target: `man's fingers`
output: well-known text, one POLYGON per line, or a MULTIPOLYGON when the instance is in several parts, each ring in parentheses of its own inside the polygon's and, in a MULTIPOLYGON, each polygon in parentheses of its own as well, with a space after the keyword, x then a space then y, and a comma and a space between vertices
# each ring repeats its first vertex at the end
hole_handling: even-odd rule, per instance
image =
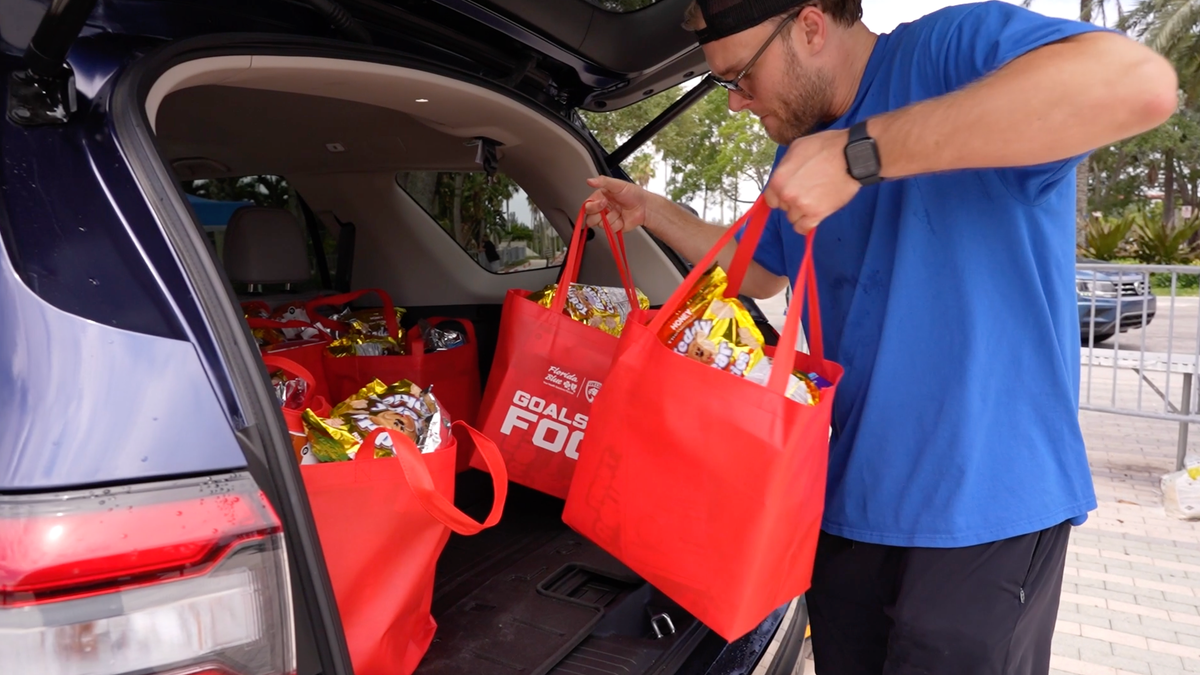
POLYGON ((616 195, 620 194, 631 186, 629 182, 616 179, 606 176, 596 176, 587 180, 588 184, 593 187, 610 192, 616 195))
POLYGON ((763 197, 766 204, 772 209, 777 209, 781 206, 777 197, 774 191, 769 184, 763 193, 763 197))
POLYGON ((608 200, 602 195, 604 194, 598 192, 594 194, 585 201, 584 208, 586 214, 597 214, 608 208, 608 200))
POLYGON ((645 216, 637 191, 641 189, 629 182, 604 176, 598 176, 587 179, 588 185, 597 189, 584 204, 586 226, 595 228, 601 225, 600 213, 605 211, 609 223, 614 232, 629 231, 640 225, 645 216))
MULTIPOLYGON (((625 227, 625 222, 620 214, 610 210, 604 215, 614 232, 622 231, 625 227)), ((590 228, 600 228, 604 221, 599 209, 593 213, 589 213, 585 215, 585 225, 590 228)))
POLYGON ((806 235, 818 226, 821 221, 821 218, 813 216, 804 216, 795 221, 794 222, 794 227, 797 233, 804 235, 806 235))

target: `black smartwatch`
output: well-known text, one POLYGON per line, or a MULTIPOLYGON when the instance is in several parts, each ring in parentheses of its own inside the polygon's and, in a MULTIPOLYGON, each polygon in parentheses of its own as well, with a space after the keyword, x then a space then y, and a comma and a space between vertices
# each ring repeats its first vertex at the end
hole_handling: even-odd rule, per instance
POLYGON ((863 185, 871 185, 882 181, 881 172, 881 163, 875 140, 867 133, 867 121, 860 121, 850 129, 849 138, 844 150, 848 173, 863 185))

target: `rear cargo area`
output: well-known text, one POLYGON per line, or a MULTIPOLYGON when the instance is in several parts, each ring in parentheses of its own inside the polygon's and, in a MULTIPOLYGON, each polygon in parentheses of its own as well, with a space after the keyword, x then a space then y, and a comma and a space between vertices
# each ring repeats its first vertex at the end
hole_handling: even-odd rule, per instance
MULTIPOLYGON (((481 675, 524 673, 632 674, 673 672, 705 633, 697 621, 610 556, 566 527, 561 520, 563 501, 511 484, 506 507, 499 525, 469 538, 453 534, 438 563, 432 610, 439 629, 417 672, 425 674, 477 673, 481 675)), ((491 503, 491 484, 485 475, 472 469, 458 476, 456 504, 470 515, 482 519, 491 503)))
MULTIPOLYGON (((237 303, 263 303, 272 313, 326 295, 368 288, 384 288, 403 313, 401 329, 411 331, 421 318, 466 319, 473 327, 481 382, 485 388, 499 329, 501 304, 508 289, 536 290, 555 282, 565 252, 561 234, 568 233, 595 166, 575 138, 537 114, 446 81, 433 88, 423 75, 403 72, 388 81, 378 69, 357 74, 350 66, 300 60, 293 66, 279 60, 273 70, 197 75, 197 84, 166 95, 158 110, 157 143, 179 177, 211 245, 215 264, 225 267, 237 303), (342 100, 310 90, 326 80, 308 77, 308 69, 326 69, 359 84, 354 94, 377 102, 342 100), (501 260, 492 262, 481 243, 499 231, 487 225, 502 208, 508 233, 520 231, 524 239, 500 242, 501 260), (488 145, 498 154, 499 173, 484 175, 477 147, 484 132, 505 141, 488 145), (418 104, 406 90, 390 96, 384 87, 404 85, 408 76, 427 102, 418 104), (435 109, 458 121, 454 128, 427 118, 435 109), (210 223, 201 209, 230 209, 210 223), (514 186, 502 200, 494 196, 505 180, 514 186), (514 224, 516 210, 528 215, 528 225, 514 224), (232 217, 247 205, 253 213, 232 217)), ((415 672, 424 675, 606 675, 671 675, 711 633, 693 617, 609 555, 562 523, 563 500, 511 483, 500 522, 470 537, 452 534, 437 560, 430 607, 437 629, 415 672)), ((630 259, 662 274, 639 276, 638 285, 652 297, 665 297, 677 282, 673 269, 648 237, 630 237, 630 259)), ((494 504, 491 476, 474 468, 455 474, 454 505, 481 522, 494 504)), ((612 286, 620 283, 600 250, 597 264, 585 259, 581 282, 612 286)), ((321 672, 314 653, 301 645, 298 673, 321 672)), ((378 308, 376 297, 348 304, 347 311, 378 308)), ((310 635, 297 612, 297 632, 302 643, 310 635)))

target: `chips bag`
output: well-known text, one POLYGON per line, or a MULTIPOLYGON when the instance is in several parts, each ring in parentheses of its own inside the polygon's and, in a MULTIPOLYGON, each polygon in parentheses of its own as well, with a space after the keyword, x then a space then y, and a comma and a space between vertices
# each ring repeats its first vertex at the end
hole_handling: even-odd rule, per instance
MULTIPOLYGON (((329 354, 336 357, 349 356, 372 356, 405 355, 408 351, 403 332, 398 336, 389 336, 382 308, 354 311, 346 310, 329 318, 348 325, 350 330, 337 336, 328 347, 329 354)), ((406 310, 396 307, 395 312, 398 326, 406 310)))
MULTIPOLYGON (((798 370, 793 372, 789 378, 786 394, 789 398, 805 405, 816 405, 820 400, 822 391, 832 386, 828 381, 815 373, 804 373, 798 370)), ((765 355, 754 368, 745 375, 746 379, 764 386, 768 385, 773 364, 771 357, 765 355)))
MULTIPOLYGON (((279 330, 272 328, 259 328, 250 330, 259 349, 278 344, 285 342, 285 337, 279 330)), ((245 319, 270 319, 271 313, 269 305, 262 301, 249 301, 241 303, 245 319)))
POLYGON ((273 387, 278 400, 281 407, 298 411, 303 405, 305 395, 308 386, 306 381, 302 378, 294 376, 290 377, 281 369, 277 369, 270 374, 273 387))
POLYGON ((715 265, 712 270, 700 278, 687 302, 670 317, 659 333, 659 338, 670 348, 680 354, 738 376, 745 376, 762 360, 764 339, 753 319, 738 299, 722 297, 727 285, 726 273, 715 265))
MULTIPOLYGON (((597 286, 574 283, 569 286, 567 302, 565 304, 566 312, 573 320, 592 326, 612 335, 619 337, 631 308, 628 298, 622 288, 597 286)), ((549 309, 559 284, 550 284, 541 290, 531 294, 527 298, 549 309)), ((637 289, 638 303, 641 309, 649 309, 649 298, 637 289)))
MULTIPOLYGON (((304 412, 303 418, 312 454, 320 462, 344 461, 353 459, 359 451, 362 442, 377 426, 394 429, 409 437, 424 454, 438 449, 449 434, 450 420, 443 413, 430 388, 424 390, 406 379, 388 386, 377 379, 332 409, 328 418, 322 418, 309 409, 304 412)), ((390 457, 395 455, 389 435, 380 435, 373 450, 375 457, 390 457)))
MULTIPOLYGON (((267 318, 277 321, 298 321, 311 324, 312 323, 302 302, 290 302, 278 306, 267 318)), ((282 328, 278 329, 285 341, 311 340, 320 336, 321 332, 316 326, 310 326, 303 328, 282 328)))
POLYGON ((452 349, 466 344, 466 336, 460 331, 435 327, 425 319, 419 319, 418 324, 424 344, 424 351, 427 353, 452 349))

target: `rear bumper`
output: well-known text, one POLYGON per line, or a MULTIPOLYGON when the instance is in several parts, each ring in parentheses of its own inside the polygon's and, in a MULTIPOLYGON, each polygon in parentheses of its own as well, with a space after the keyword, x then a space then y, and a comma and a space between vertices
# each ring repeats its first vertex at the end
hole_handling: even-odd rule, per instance
POLYGON ((1157 299, 1154 295, 1116 298, 1100 298, 1080 297, 1078 301, 1081 333, 1085 336, 1090 334, 1105 335, 1140 328, 1149 324, 1156 314, 1157 299))

